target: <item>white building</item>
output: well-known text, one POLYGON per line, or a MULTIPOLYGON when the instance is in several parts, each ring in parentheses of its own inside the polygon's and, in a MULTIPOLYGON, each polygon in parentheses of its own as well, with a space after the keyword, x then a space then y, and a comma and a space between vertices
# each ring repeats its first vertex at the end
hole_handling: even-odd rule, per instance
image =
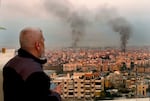
POLYGON ((0 51, 0 70, 2 70, 3 66, 13 57, 15 56, 15 49, 5 49, 5 52, 0 51))

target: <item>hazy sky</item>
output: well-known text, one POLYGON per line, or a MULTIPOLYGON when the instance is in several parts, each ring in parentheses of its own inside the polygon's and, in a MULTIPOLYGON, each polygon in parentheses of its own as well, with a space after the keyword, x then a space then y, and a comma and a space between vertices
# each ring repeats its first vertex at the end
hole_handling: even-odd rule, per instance
POLYGON ((0 26, 5 27, 7 30, 0 30, 0 47, 6 47, 17 48, 19 47, 18 40, 19 33, 22 28, 30 26, 40 27, 43 30, 46 41, 46 47, 62 47, 71 46, 75 39, 72 37, 77 37, 77 46, 120 46, 120 36, 117 32, 113 31, 109 23, 110 18, 111 19, 120 17, 126 20, 130 25, 132 32, 128 41, 128 46, 134 45, 139 46, 146 45, 150 45, 150 8, 149 3, 150 5, 150 0, 1 0, 0 7, 0 26), (74 34, 71 34, 74 29, 82 33, 78 36, 74 36, 74 34), (77 24, 74 21, 74 19, 78 21, 77 24))

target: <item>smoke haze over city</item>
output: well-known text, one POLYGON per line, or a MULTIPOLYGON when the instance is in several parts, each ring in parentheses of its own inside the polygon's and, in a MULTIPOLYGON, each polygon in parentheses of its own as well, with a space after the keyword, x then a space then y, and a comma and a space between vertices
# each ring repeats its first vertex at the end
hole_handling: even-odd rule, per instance
POLYGON ((16 0, 11 1, 7 0, 1 0, 0 13, 0 26, 6 28, 5 30, 1 29, 0 32, 0 47, 6 47, 17 48, 19 47, 18 40, 18 36, 20 31, 23 27, 30 26, 35 26, 39 27, 43 30, 46 41, 46 47, 91 47, 112 46, 121 47, 122 51, 128 46, 137 46, 150 45, 149 37, 150 29, 147 27, 150 26, 149 14, 150 8, 148 5, 150 1, 144 0, 137 1, 135 0, 130 1, 128 0, 124 1, 116 0, 103 0, 99 1, 95 0, 75 0, 77 1, 71 0, 50 0, 52 1, 47 0, 39 1, 41 0, 27 1, 29 0, 24 1, 16 0))

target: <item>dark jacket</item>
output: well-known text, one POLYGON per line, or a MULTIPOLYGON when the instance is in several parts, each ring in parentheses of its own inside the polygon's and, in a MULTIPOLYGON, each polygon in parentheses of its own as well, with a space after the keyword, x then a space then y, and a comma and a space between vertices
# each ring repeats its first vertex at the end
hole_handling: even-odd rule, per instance
POLYGON ((49 91, 50 85, 50 78, 44 73, 42 68, 42 64, 46 63, 46 60, 41 60, 35 57, 26 51, 22 49, 19 49, 18 54, 18 55, 13 58, 4 66, 3 71, 3 85, 4 97, 4 101, 57 101, 55 97, 50 96, 51 94, 50 89, 49 91))

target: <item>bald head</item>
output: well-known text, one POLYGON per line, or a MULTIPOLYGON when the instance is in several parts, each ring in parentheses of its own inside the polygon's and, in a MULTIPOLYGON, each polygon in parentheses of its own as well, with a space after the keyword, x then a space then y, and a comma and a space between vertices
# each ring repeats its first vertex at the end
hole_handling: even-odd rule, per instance
POLYGON ((20 33, 20 44, 21 48, 31 53, 35 54, 38 50, 39 49, 40 50, 42 44, 44 48, 44 39, 42 33, 42 32, 39 28, 35 28, 29 27, 28 28, 24 28, 20 33))
POLYGON ((31 27, 23 29, 20 33, 20 44, 21 48, 33 48, 36 41, 42 40, 40 39, 44 36, 42 36, 42 31, 41 30, 37 28, 32 28, 31 27))

